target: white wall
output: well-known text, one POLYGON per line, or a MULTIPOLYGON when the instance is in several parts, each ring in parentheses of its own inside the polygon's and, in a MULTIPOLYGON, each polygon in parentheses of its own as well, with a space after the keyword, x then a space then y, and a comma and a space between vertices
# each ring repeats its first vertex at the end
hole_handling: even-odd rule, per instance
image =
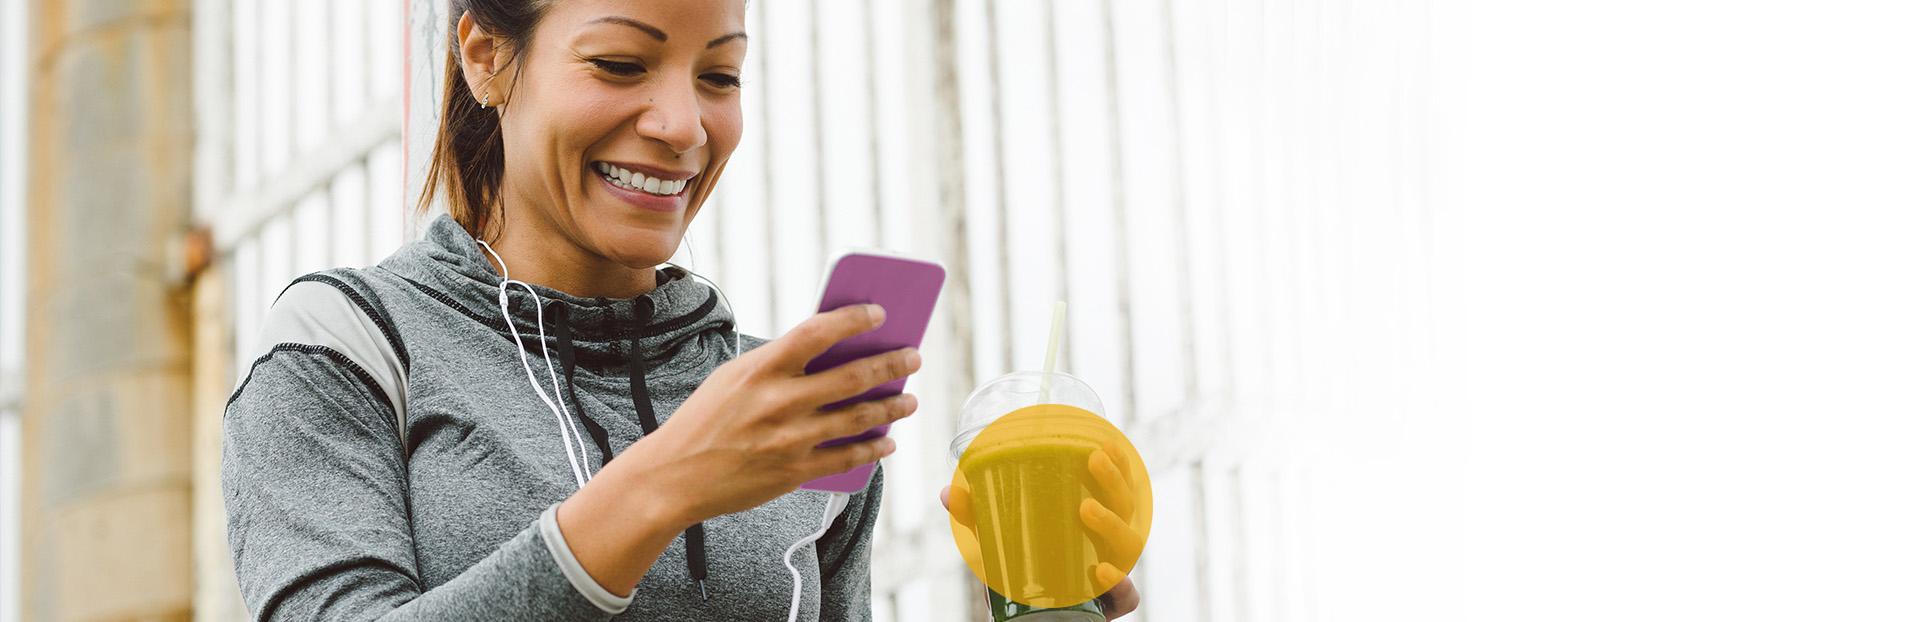
POLYGON ((1464 566, 1459 572, 1469 620, 1914 620, 1926 618, 1926 495, 1921 494, 1926 465, 1926 284, 1926 79, 1926 7, 1914 2, 1773 3, 1701 0, 1576 3, 1477 0, 1434 4, 1436 83, 1449 137, 1437 155, 1451 229, 1452 290, 1462 317, 1463 402, 1436 434, 1463 463, 1464 566))

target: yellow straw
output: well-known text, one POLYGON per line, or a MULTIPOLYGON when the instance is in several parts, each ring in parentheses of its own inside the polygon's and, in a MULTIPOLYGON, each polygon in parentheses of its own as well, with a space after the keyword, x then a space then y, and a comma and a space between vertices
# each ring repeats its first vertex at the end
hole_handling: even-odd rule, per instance
POLYGON ((1067 301, 1058 300, 1054 305, 1052 325, 1048 344, 1045 355, 1044 372, 1040 388, 1039 403, 1048 403, 1052 380, 1056 368, 1057 356, 1060 344, 1067 311, 1067 301))

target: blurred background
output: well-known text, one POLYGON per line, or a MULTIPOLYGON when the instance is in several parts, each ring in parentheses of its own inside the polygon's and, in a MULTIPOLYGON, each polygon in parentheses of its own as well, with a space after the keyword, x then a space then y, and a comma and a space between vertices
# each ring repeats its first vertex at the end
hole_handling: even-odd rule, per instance
MULTIPOLYGON (((678 258, 723 286, 750 334, 775 336, 810 313, 823 259, 845 246, 883 246, 943 261, 953 271, 910 389, 926 406, 900 427, 873 573, 876 620, 982 620, 981 590, 955 554, 935 492, 946 480, 954 409, 973 386, 1010 370, 1041 368, 1051 302, 1070 302, 1065 368, 1090 382, 1152 467, 1157 515, 1135 578, 1145 604, 1130 620, 1926 619, 1926 572, 1926 243, 1926 8, 1911 2, 1764 3, 1693 0, 1564 3, 1518 0, 769 0, 750 3, 744 142, 678 258)), ((447 16, 438 0, 0 0, 0 620, 244 619, 230 570, 217 477, 220 408, 246 367, 261 312, 293 277, 325 267, 374 263, 417 234, 426 219, 411 213, 432 139, 447 16)))
MULTIPOLYGON (((724 286, 750 334, 776 336, 813 311, 823 261, 845 246, 883 246, 943 261, 954 275, 923 351, 931 364, 909 386, 929 407, 895 432, 903 449, 888 460, 891 487, 872 572, 878 620, 982 620, 981 592, 956 554, 936 492, 949 478, 954 409, 975 385, 1008 371, 1041 368, 1053 301, 1070 303, 1064 366, 1100 391, 1112 419, 1138 443, 1155 473, 1156 523, 1137 579, 1152 597, 1135 619, 1259 619, 1313 608, 1277 590, 1308 591, 1313 524, 1286 520, 1324 477, 1288 465, 1298 438, 1328 438, 1370 456, 1387 453, 1429 346, 1431 223, 1424 200, 1424 5, 1392 1, 1338 5, 1152 0, 774 0, 750 3, 745 141, 678 259, 724 286)), ((8 612, 29 620, 146 616, 239 619, 217 481, 221 406, 259 348, 252 340, 265 309, 294 276, 331 266, 373 264, 416 235, 427 219, 410 214, 432 142, 448 18, 444 2, 429 0, 98 2, 8 2, 8 226, 8 405, 9 543, 8 612), (188 257, 204 242, 211 260, 200 266, 188 257)))

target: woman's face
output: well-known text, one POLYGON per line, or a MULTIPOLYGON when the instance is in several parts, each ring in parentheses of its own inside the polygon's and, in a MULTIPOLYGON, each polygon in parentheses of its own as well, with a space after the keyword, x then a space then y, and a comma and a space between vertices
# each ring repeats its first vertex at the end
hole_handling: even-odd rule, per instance
POLYGON ((635 268, 650 268, 667 260, 708 195, 742 135, 739 80, 747 48, 742 0, 557 0, 549 8, 515 61, 489 82, 502 118, 505 160, 504 209, 510 228, 527 228, 545 243, 570 242, 589 256, 635 268))

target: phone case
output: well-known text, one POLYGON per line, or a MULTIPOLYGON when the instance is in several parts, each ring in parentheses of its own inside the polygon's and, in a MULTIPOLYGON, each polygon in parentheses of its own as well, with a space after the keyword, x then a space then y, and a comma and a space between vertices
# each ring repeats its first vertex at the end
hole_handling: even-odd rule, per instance
MULTIPOLYGON (((837 258, 826 273, 819 313, 854 304, 876 303, 885 307, 885 322, 875 330, 839 342, 804 366, 806 373, 814 373, 866 357, 906 347, 918 347, 926 331, 945 277, 945 268, 934 262, 870 251, 854 251, 837 258)), ((872 462, 842 473, 821 477, 803 484, 802 489, 851 493, 865 489, 878 464, 872 462)), ((900 378, 875 387, 857 396, 823 407, 827 410, 901 394, 908 378, 900 378)), ((887 433, 890 426, 885 424, 856 435, 824 442, 818 447, 828 447, 879 437, 887 433)))

